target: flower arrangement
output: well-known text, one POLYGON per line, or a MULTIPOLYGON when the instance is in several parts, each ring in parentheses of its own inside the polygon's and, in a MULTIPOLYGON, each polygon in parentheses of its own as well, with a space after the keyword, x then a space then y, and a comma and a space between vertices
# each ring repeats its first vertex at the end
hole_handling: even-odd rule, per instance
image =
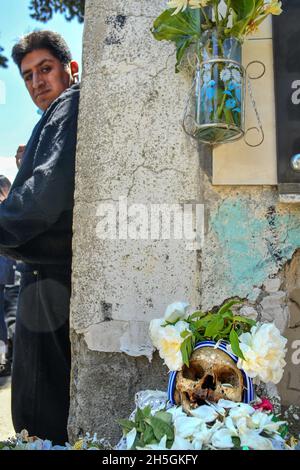
POLYGON ((184 128, 188 134, 205 143, 215 144, 238 140, 245 134, 245 128, 244 105, 246 72, 242 64, 241 44, 246 36, 255 32, 263 21, 271 15, 280 15, 282 11, 281 2, 277 0, 170 0, 167 4, 168 8, 160 15, 155 20, 151 31, 155 39, 159 41, 165 40, 173 42, 176 47, 176 59, 175 72, 179 72, 181 63, 187 51, 193 51, 191 63, 195 63, 196 72, 193 87, 194 98, 193 107, 190 111, 185 113, 184 128), (194 127, 188 132, 185 123, 186 118, 194 115, 194 127))
POLYGON ((86 433, 85 437, 82 438, 76 441, 74 445, 66 442, 64 446, 58 445, 53 445, 49 439, 44 440, 34 436, 29 436, 28 431, 24 430, 18 434, 14 437, 0 443, 0 450, 10 450, 41 451, 46 451, 83 450, 108 450, 113 448, 109 444, 102 439, 98 439, 96 434, 90 435, 90 433, 86 433))
POLYGON ((162 319, 155 319, 151 321, 149 331, 153 345, 158 349, 160 356, 171 371, 177 371, 182 369, 183 365, 189 366, 189 359, 197 343, 205 340, 222 341, 228 341, 227 349, 238 357, 237 367, 244 370, 251 378, 258 381, 278 383, 282 377, 285 364, 286 345, 287 339, 282 336, 274 324, 260 324, 253 320, 233 313, 233 306, 241 302, 232 300, 221 307, 216 313, 196 311, 190 314, 188 312, 188 304, 184 302, 177 302, 168 306, 162 319))
POLYGON ((281 1, 275 0, 171 0, 166 4, 169 8, 162 13, 154 22, 152 33, 155 39, 162 40, 172 41, 176 44, 177 55, 176 72, 179 72, 178 68, 185 52, 190 45, 201 40, 204 33, 210 30, 214 30, 218 31, 219 35, 225 38, 234 37, 242 41, 248 35, 256 31, 261 23, 270 15, 280 15, 282 12, 281 1), (222 12, 222 4, 226 6, 225 11, 222 12))
MULTIPOLYGON (((124 438, 119 448, 123 450, 216 450, 224 449, 247 450, 290 450, 296 446, 297 441, 289 436, 287 423, 273 413, 272 405, 268 401, 268 410, 262 407, 260 403, 252 406, 244 403, 237 403, 226 400, 221 400, 217 403, 211 403, 203 405, 192 411, 188 416, 181 407, 170 406, 165 399, 164 406, 153 406, 153 400, 149 399, 149 392, 144 392, 148 397, 148 405, 143 408, 137 408, 130 420, 120 420, 120 424, 123 428, 124 438)), ((265 407, 267 399, 263 402, 265 407)))

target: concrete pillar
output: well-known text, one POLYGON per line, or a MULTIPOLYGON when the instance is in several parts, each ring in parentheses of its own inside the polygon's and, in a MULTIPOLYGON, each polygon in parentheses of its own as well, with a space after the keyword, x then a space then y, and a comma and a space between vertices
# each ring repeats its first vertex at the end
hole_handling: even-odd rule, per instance
POLYGON ((196 232, 190 232, 189 220, 198 221, 198 235, 203 221, 200 206, 195 207, 202 202, 198 149, 195 143, 183 133, 181 122, 185 100, 191 84, 191 77, 184 73, 174 75, 175 51, 173 45, 155 41, 150 32, 153 21, 162 10, 162 0, 87 0, 84 41, 84 61, 79 124, 74 221, 73 266, 73 290, 71 304, 71 330, 73 357, 69 429, 71 439, 85 432, 98 432, 99 436, 116 441, 121 434, 116 419, 127 417, 133 408, 134 392, 143 389, 166 389, 167 371, 156 354, 150 364, 152 348, 148 335, 149 320, 162 316, 167 305, 177 300, 188 300, 194 307, 200 304, 200 277, 199 244, 192 240, 196 232), (167 221, 169 211, 173 212, 175 223, 167 221), (158 233, 158 220, 164 224, 162 232, 158 233), (180 234, 180 219, 186 232, 180 234), (156 218, 161 209, 163 216, 156 218))

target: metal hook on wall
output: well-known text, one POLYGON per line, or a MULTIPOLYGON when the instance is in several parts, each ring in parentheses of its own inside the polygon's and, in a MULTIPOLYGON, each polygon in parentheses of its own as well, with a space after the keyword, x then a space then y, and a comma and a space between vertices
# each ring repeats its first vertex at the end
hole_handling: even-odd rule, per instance
POLYGON ((249 94, 250 98, 254 111, 256 115, 258 126, 253 126, 247 129, 245 133, 244 140, 247 145, 251 147, 258 147, 263 143, 265 138, 262 124, 256 103, 254 98, 250 80, 257 80, 261 78, 265 75, 266 69, 265 65, 263 62, 255 60, 248 63, 246 69, 246 80, 249 94), (247 136, 251 130, 256 130, 260 135, 260 140, 257 144, 252 144, 247 140, 247 136), (248 69, 254 64, 259 64, 262 68, 262 72, 254 76, 249 74, 248 69))

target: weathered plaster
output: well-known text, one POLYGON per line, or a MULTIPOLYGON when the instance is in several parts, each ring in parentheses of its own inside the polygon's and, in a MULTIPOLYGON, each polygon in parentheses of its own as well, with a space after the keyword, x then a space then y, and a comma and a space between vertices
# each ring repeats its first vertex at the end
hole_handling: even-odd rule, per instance
POLYGON ((236 295, 242 298, 250 296, 252 300, 256 300, 252 288, 261 286, 268 277, 276 273, 292 256, 295 251, 300 245, 300 208, 278 204, 276 190, 270 189, 246 188, 242 190, 238 186, 234 189, 213 191, 210 187, 206 199, 209 209, 209 227, 206 235, 202 263, 203 273, 203 296, 202 301, 206 308, 222 303, 222 300, 236 295), (210 289, 204 289, 206 285, 210 289))
POLYGON ((153 41, 149 31, 153 20, 161 10, 161 0, 106 0, 102 2, 87 0, 84 45, 84 68, 80 109, 74 218, 73 271, 71 314, 71 327, 73 354, 69 435, 74 437, 83 432, 97 432, 104 437, 115 439, 121 434, 115 420, 128 416, 133 406, 134 392, 140 389, 153 388, 166 389, 167 372, 156 353, 150 365, 148 360, 152 352, 147 333, 149 320, 162 316, 166 305, 177 300, 188 300, 193 307, 201 306, 204 310, 220 305, 227 299, 237 296, 247 300, 245 315, 256 315, 264 321, 274 321, 283 330, 291 317, 287 310, 286 287, 280 282, 270 282, 282 269, 300 245, 300 207, 279 204, 276 187, 213 187, 201 168, 206 167, 208 151, 199 147, 183 133, 180 123, 186 95, 190 87, 190 78, 184 73, 174 75, 175 53, 172 45, 153 41), (205 203, 205 241, 201 250, 190 251, 183 240, 101 240, 97 237, 100 203, 117 203, 120 196, 127 198, 129 204, 142 203, 148 208, 157 203, 180 204, 192 202, 205 203))
MULTIPOLYGON (((80 429, 97 431, 103 435, 116 433, 118 428, 114 418, 128 415, 133 403, 134 391, 140 388, 158 386, 164 390, 167 378, 157 357, 149 364, 152 351, 148 335, 149 321, 162 315, 167 305, 177 300, 188 299, 192 305, 200 305, 200 268, 198 251, 188 249, 186 240, 172 238, 168 239, 100 239, 101 205, 111 203, 120 213, 119 198, 127 198, 128 208, 133 204, 143 204, 150 212, 154 204, 182 205, 189 203, 202 203, 201 175, 197 145, 184 134, 180 122, 186 95, 190 87, 190 77, 184 74, 174 74, 175 54, 173 45, 156 42, 150 34, 150 27, 162 8, 161 0, 132 0, 125 2, 118 0, 87 0, 84 40, 84 65, 81 95, 76 170, 73 252, 73 274, 71 308, 71 328, 73 348, 73 375, 71 388, 70 435, 78 434, 80 429), (95 423, 91 406, 96 408, 99 422, 95 423)), ((138 213, 130 217, 139 221, 138 213)))

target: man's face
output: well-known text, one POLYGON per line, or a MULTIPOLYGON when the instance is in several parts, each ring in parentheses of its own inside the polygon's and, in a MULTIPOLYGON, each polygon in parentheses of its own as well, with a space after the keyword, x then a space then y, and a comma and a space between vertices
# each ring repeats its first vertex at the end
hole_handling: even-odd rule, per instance
POLYGON ((0 188, 0 204, 7 198, 9 191, 9 187, 5 187, 7 186, 0 188))
POLYGON ((37 49, 25 55, 25 56, 21 63, 21 73, 24 79, 27 88, 34 103, 44 112, 59 95, 72 84, 72 80, 71 71, 69 66, 65 66, 46 49, 37 49))

